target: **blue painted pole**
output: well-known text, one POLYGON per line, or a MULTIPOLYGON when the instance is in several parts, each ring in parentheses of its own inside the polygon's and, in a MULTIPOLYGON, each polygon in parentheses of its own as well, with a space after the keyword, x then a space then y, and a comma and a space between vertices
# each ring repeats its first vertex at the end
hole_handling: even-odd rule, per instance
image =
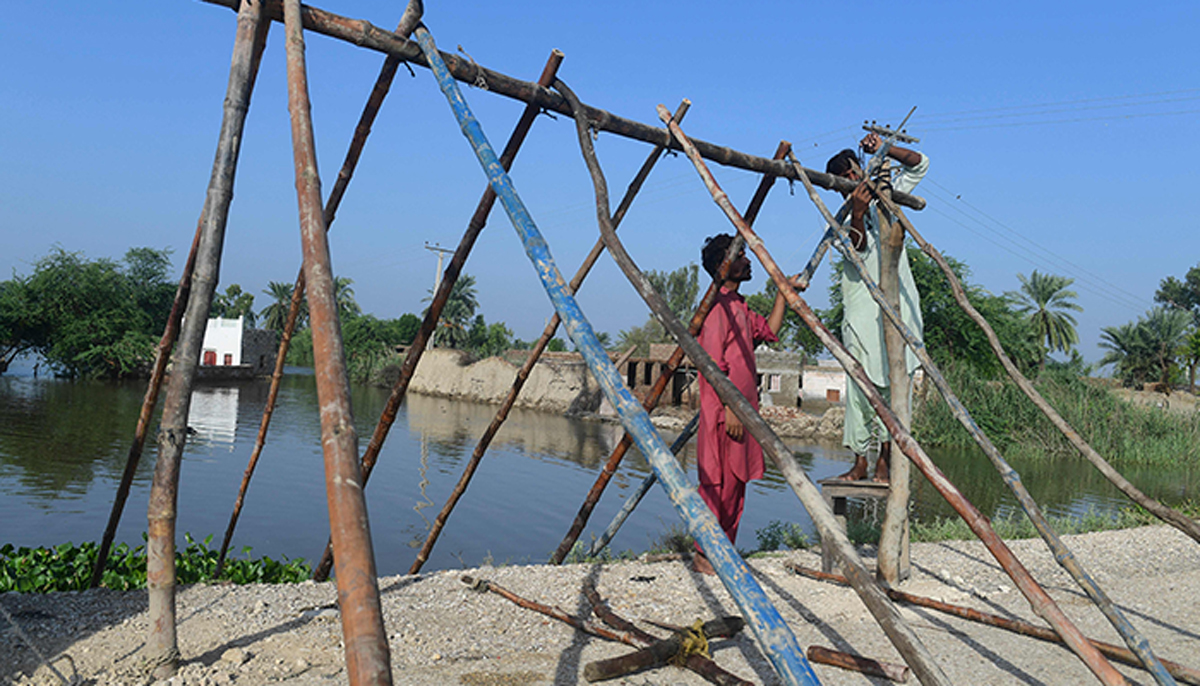
POLYGON ((465 136, 471 144, 493 188, 500 199, 569 335, 620 418, 622 425, 651 464, 676 509, 702 547, 783 681, 788 684, 815 685, 820 683, 792 634, 720 527, 715 517, 690 483, 651 423, 648 414, 624 384, 557 268, 548 246, 516 191, 443 61, 428 31, 422 24, 414 33, 465 136))

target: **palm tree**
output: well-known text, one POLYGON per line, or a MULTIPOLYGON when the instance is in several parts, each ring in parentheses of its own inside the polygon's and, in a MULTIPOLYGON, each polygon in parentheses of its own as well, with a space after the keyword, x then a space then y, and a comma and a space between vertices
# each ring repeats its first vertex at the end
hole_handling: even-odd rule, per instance
POLYGON ((1176 358, 1187 337, 1191 319, 1189 313, 1176 309, 1157 307, 1147 312, 1145 316, 1136 321, 1119 326, 1102 328, 1100 346, 1110 351, 1101 359, 1101 365, 1114 363, 1116 375, 1128 383, 1137 384, 1156 378, 1163 389, 1169 389, 1172 373, 1176 367, 1176 358))
MULTIPOLYGON (((261 310, 259 314, 263 321, 263 328, 279 332, 283 331, 290 308, 291 299, 294 288, 294 284, 286 282, 278 282, 270 281, 267 288, 262 292, 272 298, 272 303, 261 310)), ((307 318, 307 302, 302 300, 296 326, 297 331, 305 326, 307 318)))
MULTIPOLYGON (((469 332, 469 324, 478 308, 474 277, 464 273, 459 276, 450 290, 437 328, 433 337, 434 345, 445 345, 456 348, 460 347, 466 342, 469 332)), ((424 298, 422 302, 431 302, 433 295, 432 288, 428 297, 424 298)), ((427 314, 428 307, 421 314, 427 314)))
POLYGON ((1066 310, 1082 311, 1082 307, 1073 301, 1078 293, 1066 289, 1075 279, 1062 276, 1038 273, 1035 269, 1027 279, 1022 273, 1017 275, 1022 285, 1020 291, 1005 293, 1013 302, 1019 312, 1028 316, 1035 330, 1042 353, 1040 367, 1044 368, 1046 355, 1055 351, 1066 352, 1079 340, 1075 329, 1077 322, 1066 310))
POLYGON ((347 277, 335 277, 334 282, 334 295, 338 310, 339 319, 342 321, 356 317, 362 314, 361 308, 354 298, 354 290, 350 287, 354 280, 347 277))

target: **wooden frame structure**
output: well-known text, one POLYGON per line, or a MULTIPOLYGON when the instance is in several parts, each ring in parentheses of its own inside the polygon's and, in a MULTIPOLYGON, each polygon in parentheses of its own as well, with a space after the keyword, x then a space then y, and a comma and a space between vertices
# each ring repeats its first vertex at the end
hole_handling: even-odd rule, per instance
MULTIPOLYGON (((445 302, 495 201, 499 199, 555 306, 556 314, 475 451, 472 461, 411 570, 419 570, 487 445, 505 419, 528 373, 562 321, 627 430, 554 557, 559 563, 574 544, 605 484, 630 445, 638 444, 689 529, 702 544, 772 664, 786 684, 818 684, 799 646, 674 460, 647 416, 664 389, 658 388, 639 406, 600 346, 573 294, 605 248, 680 345, 667 366, 677 365, 686 353, 780 468, 841 564, 847 579, 923 684, 946 684, 948 680, 860 560, 824 500, 778 438, 713 363, 694 338, 716 293, 711 287, 687 328, 670 312, 620 243, 614 232, 658 158, 667 150, 684 150, 739 235, 721 268, 725 271, 744 241, 766 268, 789 304, 866 390, 862 368, 817 320, 750 226, 776 177, 802 181, 830 226, 799 281, 806 284, 830 244, 855 261, 841 234, 846 208, 833 216, 813 193, 813 185, 845 192, 855 187, 851 181, 801 167, 783 142, 771 159, 688 138, 680 127, 688 102, 673 114, 658 106, 663 128, 632 121, 584 104, 556 75, 563 54, 554 51, 537 83, 521 81, 438 51, 422 19, 421 0, 410 0, 395 32, 300 4, 299 0, 204 0, 239 12, 223 122, 204 208, 147 393, 125 474, 135 470, 168 355, 175 340, 174 371, 168 383, 149 510, 148 577, 151 626, 145 651, 156 678, 170 677, 177 669, 174 546, 179 466, 186 439, 186 420, 205 319, 215 288, 244 122, 270 23, 284 23, 296 185, 304 258, 262 423, 220 554, 224 558, 249 481, 262 450, 299 304, 307 296, 312 324, 332 541, 317 571, 323 577, 335 563, 349 678, 352 684, 389 684, 391 675, 363 489, 445 302), (440 284, 364 456, 358 458, 326 236, 379 109, 401 61, 431 69, 490 181, 440 284), (571 116, 594 187, 600 239, 574 279, 566 283, 506 172, 541 109, 571 116), (323 205, 315 162, 303 38, 304 30, 319 32, 387 55, 332 192, 323 205), (610 215, 607 184, 592 146, 592 134, 603 130, 655 146, 615 212, 610 215), (473 82, 483 75, 491 91, 528 104, 503 154, 496 155, 455 82, 473 82), (735 210, 703 160, 764 174, 744 217, 735 210)), ((991 529, 990 524, 933 465, 878 393, 867 391, 868 398, 894 437, 895 444, 935 485, 985 543, 1037 611, 1104 684, 1126 683, 1098 650, 1065 617, 991 529)), ((1161 685, 1176 683, 1146 646, 1082 570, 1072 571, 1073 559, 1050 530, 1042 533, 1060 560, 1113 622, 1138 658, 1161 685)), ((885 211, 930 254, 936 253, 917 233, 900 208, 922 209, 925 202, 916 196, 875 191, 885 211)), ((92 581, 99 581, 129 487, 122 481, 92 581)), ((1200 541, 1200 527, 1159 504, 1153 512, 1200 541)), ((1020 481, 990 444, 976 426, 977 437, 1010 484, 1020 481)), ((894 333, 920 354, 924 348, 885 304, 894 333)), ((970 429, 974 424, 959 403, 955 411, 970 429)), ((957 402, 942 381, 938 386, 953 406, 957 402)), ((1078 445, 1083 441, 1068 426, 1063 431, 1078 445)))

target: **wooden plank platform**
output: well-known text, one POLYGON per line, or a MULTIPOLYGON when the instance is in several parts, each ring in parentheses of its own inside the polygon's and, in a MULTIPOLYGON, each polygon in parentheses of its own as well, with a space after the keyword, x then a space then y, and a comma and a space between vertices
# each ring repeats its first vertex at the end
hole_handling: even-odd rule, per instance
MULTIPOLYGON (((874 498, 886 500, 889 492, 889 484, 868 480, 846 481, 834 478, 828 478, 817 481, 826 502, 830 507, 842 531, 846 533, 847 498, 874 498)), ((909 528, 906 520, 902 535, 900 569, 901 580, 908 578, 910 573, 909 550, 909 528)), ((837 567, 831 546, 823 538, 821 546, 822 572, 833 573, 837 567)))

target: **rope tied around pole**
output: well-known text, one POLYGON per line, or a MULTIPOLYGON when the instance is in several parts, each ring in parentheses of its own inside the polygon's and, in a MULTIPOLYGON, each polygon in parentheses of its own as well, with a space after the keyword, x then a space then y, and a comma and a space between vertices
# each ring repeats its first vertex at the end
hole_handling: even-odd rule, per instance
POLYGON ((471 55, 465 50, 461 44, 457 44, 457 51, 465 55, 475 69, 475 78, 471 85, 476 88, 486 91, 489 90, 488 85, 483 75, 481 67, 471 55))
POLYGON ((683 667, 691 655, 697 655, 711 659, 707 637, 704 631, 704 622, 698 618, 692 626, 679 633, 681 640, 679 650, 669 661, 672 665, 683 667))

